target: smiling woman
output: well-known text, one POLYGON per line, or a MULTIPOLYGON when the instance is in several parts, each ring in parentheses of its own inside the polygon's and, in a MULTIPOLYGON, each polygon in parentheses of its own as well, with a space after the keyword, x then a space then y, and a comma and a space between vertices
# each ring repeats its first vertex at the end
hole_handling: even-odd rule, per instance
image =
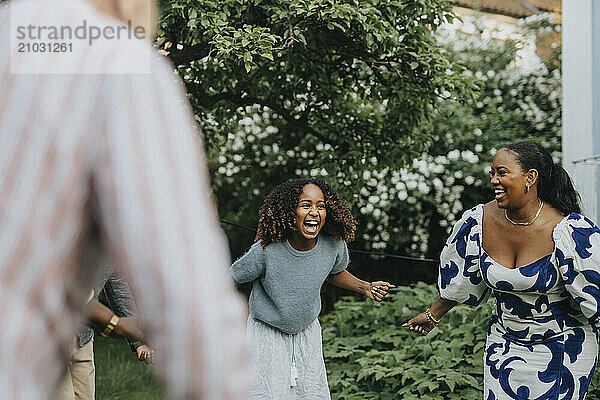
POLYGON ((345 270, 350 262, 346 242, 353 239, 357 224, 345 203, 330 185, 321 180, 290 180, 279 185, 268 195, 260 210, 257 241, 248 252, 232 265, 231 271, 237 283, 254 282, 250 298, 250 316, 248 320, 248 330, 252 340, 257 373, 257 379, 251 394, 251 399, 274 400, 295 398, 321 400, 330 398, 321 345, 321 329, 317 317, 321 309, 320 290, 325 280, 342 287, 356 291, 376 301, 381 301, 393 285, 383 281, 367 282, 359 279, 345 270))
POLYGON ((441 255, 438 285, 441 298, 429 309, 408 321, 406 327, 425 336, 446 312, 459 302, 474 306, 481 304, 493 293, 495 300, 485 348, 484 399, 584 399, 597 361, 598 345, 596 333, 600 323, 600 231, 593 222, 579 214, 578 196, 567 173, 552 161, 550 153, 534 142, 519 142, 505 146, 494 156, 490 181, 494 189, 494 200, 467 211, 454 227, 441 255))

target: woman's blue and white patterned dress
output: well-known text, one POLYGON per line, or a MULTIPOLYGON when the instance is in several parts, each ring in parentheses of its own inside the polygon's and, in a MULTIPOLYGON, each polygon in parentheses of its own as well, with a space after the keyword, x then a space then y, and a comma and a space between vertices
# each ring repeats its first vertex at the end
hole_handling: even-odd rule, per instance
POLYGON ((516 399, 523 400, 584 399, 594 371, 598 352, 597 328, 600 318, 600 230, 588 219, 574 212, 563 219, 553 230, 555 251, 530 264, 514 269, 506 268, 492 259, 482 247, 482 228, 483 206, 479 205, 465 213, 454 227, 441 256, 438 286, 441 297, 474 306, 484 301, 490 294, 495 297, 495 304, 489 325, 484 357, 484 399, 516 399))

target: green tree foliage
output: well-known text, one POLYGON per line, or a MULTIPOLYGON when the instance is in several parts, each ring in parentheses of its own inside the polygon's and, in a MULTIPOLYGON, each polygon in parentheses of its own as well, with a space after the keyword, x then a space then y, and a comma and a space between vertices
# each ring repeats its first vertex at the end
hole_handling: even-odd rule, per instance
POLYGON ((205 136, 210 153, 235 152, 243 144, 260 143, 259 156, 268 145, 294 166, 277 165, 284 170, 278 174, 256 165, 254 158, 246 157, 234 162, 241 168, 260 168, 270 176, 293 175, 296 168, 307 169, 317 166, 347 184, 355 183, 355 170, 364 168, 372 160, 395 167, 401 166, 425 149, 431 138, 415 128, 430 114, 440 98, 469 99, 474 88, 472 79, 460 73, 464 68, 459 63, 451 62, 435 42, 434 34, 441 24, 454 19, 450 0, 252 0, 177 0, 163 3, 159 43, 169 54, 189 90, 191 101, 205 136), (258 118, 259 138, 238 137, 246 118, 258 118), (295 149, 309 152, 310 157, 300 158, 295 149))
MULTIPOLYGON (((424 337, 415 334, 400 326, 406 321, 425 309, 438 297, 434 286, 421 283, 413 287, 398 287, 382 304, 346 297, 336 304, 336 310, 322 318, 324 355, 333 400, 357 400, 372 399, 385 400, 410 399, 443 400, 480 400, 483 395, 483 357, 488 321, 491 314, 493 300, 476 308, 460 305, 451 310, 431 333, 424 337)), ((600 378, 595 374, 587 398, 600 399, 600 378)))

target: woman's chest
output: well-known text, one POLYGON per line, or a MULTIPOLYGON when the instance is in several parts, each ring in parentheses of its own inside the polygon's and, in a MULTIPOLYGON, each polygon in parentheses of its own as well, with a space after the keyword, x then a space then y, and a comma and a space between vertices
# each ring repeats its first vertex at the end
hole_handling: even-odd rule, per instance
POLYGON ((483 280, 485 281, 486 285, 495 290, 505 292, 537 293, 542 294, 549 294, 561 291, 561 283, 554 253, 550 253, 526 265, 521 266, 517 268, 508 268, 504 266, 485 252, 483 250, 480 259, 480 266, 483 280))
POLYGON ((551 227, 547 226, 536 227, 524 226, 503 226, 497 223, 485 223, 485 216, 482 228, 482 245, 486 253, 498 263, 508 269, 519 268, 533 263, 554 251, 555 245, 553 240, 551 227))

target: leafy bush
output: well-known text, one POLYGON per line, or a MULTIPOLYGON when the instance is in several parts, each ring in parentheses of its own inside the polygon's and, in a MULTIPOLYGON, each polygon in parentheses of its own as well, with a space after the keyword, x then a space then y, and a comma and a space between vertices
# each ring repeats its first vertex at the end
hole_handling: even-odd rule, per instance
MULTIPOLYGON (((324 353, 333 400, 352 400, 375 399, 385 400, 440 399, 480 400, 483 395, 483 355, 487 327, 493 300, 476 308, 460 305, 451 310, 428 336, 422 337, 412 333, 400 325, 429 306, 438 297, 434 286, 420 283, 413 287, 401 286, 383 303, 358 300, 347 296, 336 304, 336 310, 322 318, 324 353)), ((587 396, 587 400, 600 399, 600 381, 596 373, 587 396)))

